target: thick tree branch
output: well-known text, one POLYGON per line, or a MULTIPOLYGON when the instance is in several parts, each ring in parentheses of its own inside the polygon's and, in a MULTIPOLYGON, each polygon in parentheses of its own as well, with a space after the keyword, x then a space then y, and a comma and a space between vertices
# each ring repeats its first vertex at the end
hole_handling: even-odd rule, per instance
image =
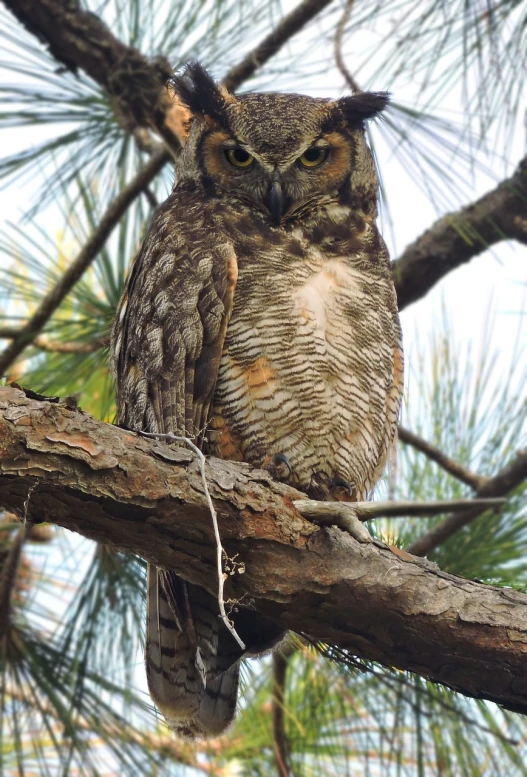
POLYGON ((177 140, 165 125, 165 115, 170 106, 170 99, 164 85, 171 74, 171 64, 164 58, 149 59, 136 49, 121 42, 95 14, 82 9, 78 0, 3 0, 4 4, 23 25, 45 45, 56 60, 75 73, 81 69, 106 90, 113 100, 115 113, 124 127, 130 132, 141 126, 151 126, 159 132, 169 147, 176 151, 179 147, 177 140))
POLYGON ((405 250, 392 266, 400 310, 424 296, 437 282, 450 272, 473 258, 498 242, 509 239, 527 244, 527 157, 522 160, 514 174, 474 203, 456 212, 445 215, 405 250))
MULTIPOLYGON (((432 550, 440 545, 485 512, 487 508, 473 507, 463 512, 452 514, 442 522, 418 539, 408 548, 409 552, 417 556, 425 556, 432 550)), ((492 478, 487 479, 484 484, 476 491, 475 498, 501 497, 512 491, 527 479, 527 449, 518 452, 514 460, 496 475, 492 478)))
POLYGON ((93 233, 60 280, 45 296, 29 320, 19 331, 18 335, 0 355, 0 376, 5 374, 9 367, 47 322, 72 288, 91 264, 126 210, 143 189, 145 185, 161 170, 165 163, 165 155, 163 151, 155 153, 141 170, 110 204, 93 233))
MULTIPOLYGON (((268 474, 237 463, 212 459, 207 461, 207 479, 220 525, 223 545, 231 558, 244 565, 245 573, 229 575, 225 594, 243 606, 251 606, 288 628, 384 664, 415 672, 473 696, 490 699, 527 714, 527 681, 524 668, 527 651, 527 596, 515 591, 488 586, 443 573, 434 565, 378 543, 359 543, 335 527, 319 529, 303 519, 291 502, 302 497, 300 492, 271 480, 268 474)), ((216 584, 214 535, 197 462, 189 450, 166 446, 98 421, 80 411, 53 402, 30 399, 17 389, 3 387, 0 391, 0 505, 20 513, 33 486, 27 509, 28 519, 53 522, 124 550, 134 552, 159 565, 174 568, 186 579, 215 591, 216 584)))

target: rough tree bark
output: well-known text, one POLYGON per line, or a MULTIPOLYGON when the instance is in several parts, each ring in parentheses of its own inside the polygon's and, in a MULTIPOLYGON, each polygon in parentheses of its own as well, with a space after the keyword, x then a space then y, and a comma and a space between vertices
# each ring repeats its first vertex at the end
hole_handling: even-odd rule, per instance
MULTIPOLYGON (((527 596, 509 589, 496 588, 448 575, 427 561, 378 543, 360 543, 336 528, 318 528, 301 517, 291 502, 303 496, 296 490, 274 482, 268 474, 238 463, 208 459, 207 481, 218 515, 223 544, 230 558, 226 595, 271 617, 285 627, 350 650, 353 654, 417 673, 472 696, 492 700, 527 714, 527 596)), ((0 387, 0 505, 36 521, 49 521, 178 571, 183 577, 216 592, 215 548, 212 526, 197 462, 190 451, 145 439, 100 421, 65 403, 27 397, 21 390, 0 387)))

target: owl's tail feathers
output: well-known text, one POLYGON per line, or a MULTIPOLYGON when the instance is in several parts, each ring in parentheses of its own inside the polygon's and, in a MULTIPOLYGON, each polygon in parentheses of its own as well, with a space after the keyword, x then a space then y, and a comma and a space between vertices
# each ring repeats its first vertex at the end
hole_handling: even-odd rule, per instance
POLYGON ((169 726, 183 737, 196 738, 218 736, 230 724, 235 714, 239 674, 239 661, 242 651, 218 617, 218 608, 214 597, 202 588, 186 583, 171 572, 160 570, 149 563, 148 573, 146 656, 147 679, 151 696, 165 717, 169 726))

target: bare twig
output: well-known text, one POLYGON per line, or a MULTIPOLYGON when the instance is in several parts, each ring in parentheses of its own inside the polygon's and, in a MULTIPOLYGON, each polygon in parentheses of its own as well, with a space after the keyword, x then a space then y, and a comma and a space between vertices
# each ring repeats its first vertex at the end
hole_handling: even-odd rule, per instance
POLYGON ((466 468, 445 454, 439 449, 417 435, 403 427, 399 425, 398 430, 398 437, 404 443, 410 445, 424 454, 450 474, 476 491, 480 489, 487 483, 488 479, 477 474, 466 468))
POLYGON ((344 61, 342 53, 342 41, 346 26, 349 20, 354 3, 354 0, 346 0, 344 11, 337 25, 336 29, 334 46, 335 50, 335 59, 337 66, 351 91, 355 93, 362 91, 360 87, 349 71, 344 61))
POLYGON ((154 155, 131 181, 110 204, 98 225, 76 258, 66 271, 60 280, 45 296, 28 322, 21 328, 17 337, 0 355, 0 375, 4 375, 14 361, 33 340, 35 336, 49 320, 69 292, 96 257, 107 239, 128 207, 162 168, 166 161, 165 151, 154 155))
POLYGON ((218 587, 217 598, 220 611, 220 616, 226 627, 243 650, 246 647, 234 628, 232 622, 228 617, 225 610, 224 593, 224 583, 227 576, 223 571, 223 556, 225 552, 222 546, 219 531, 217 514, 213 504, 208 485, 205 471, 206 457, 198 447, 187 437, 175 435, 171 433, 165 434, 142 432, 141 430, 140 435, 150 438, 160 439, 170 442, 181 442, 185 444, 198 456, 203 486, 212 521, 216 543, 216 556, 218 587))
MULTIPOLYGON (((443 513, 449 511, 462 511, 470 507, 480 507, 486 509, 502 506, 506 502, 506 498, 483 498, 478 499, 441 500, 433 501, 402 501, 354 502, 326 502, 311 500, 297 500, 293 503, 300 513, 308 518, 316 518, 318 523, 322 523, 327 516, 327 523, 331 524, 330 518, 344 518, 351 515, 355 516, 360 522, 383 517, 428 516, 443 513)), ((337 525, 334 521, 333 525, 337 525)))
MULTIPOLYGON (((417 556, 425 556, 432 550, 440 545, 485 512, 486 508, 474 507, 455 515, 452 515, 418 539, 408 548, 408 552, 417 556)), ((527 451, 519 451, 512 463, 499 472, 496 476, 487 480, 484 486, 476 492, 476 498, 497 497, 505 496, 524 481, 527 477, 527 451)))

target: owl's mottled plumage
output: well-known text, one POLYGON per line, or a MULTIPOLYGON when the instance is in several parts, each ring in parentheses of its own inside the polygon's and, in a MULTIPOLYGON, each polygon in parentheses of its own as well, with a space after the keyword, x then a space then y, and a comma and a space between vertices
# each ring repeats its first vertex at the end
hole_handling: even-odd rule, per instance
MULTIPOLYGON (((185 143, 176 168, 176 183, 169 198, 156 211, 143 246, 132 268, 114 326, 112 353, 117 379, 119 422, 131 429, 189 435, 204 444, 208 453, 270 469, 314 498, 367 498, 379 478, 395 436, 402 386, 402 350, 396 300, 386 248, 375 224, 378 184, 370 151, 364 139, 364 123, 385 107, 386 94, 362 93, 335 100, 283 94, 249 94, 236 97, 219 88, 199 65, 192 64, 172 81, 185 143)), ((149 567, 147 668, 150 691, 171 725, 186 736, 219 734, 234 716, 241 651, 219 619, 216 600, 201 588, 186 583, 171 572, 149 567)), ((278 627, 242 607, 233 619, 250 655, 256 655, 276 644, 282 636, 278 627)))

